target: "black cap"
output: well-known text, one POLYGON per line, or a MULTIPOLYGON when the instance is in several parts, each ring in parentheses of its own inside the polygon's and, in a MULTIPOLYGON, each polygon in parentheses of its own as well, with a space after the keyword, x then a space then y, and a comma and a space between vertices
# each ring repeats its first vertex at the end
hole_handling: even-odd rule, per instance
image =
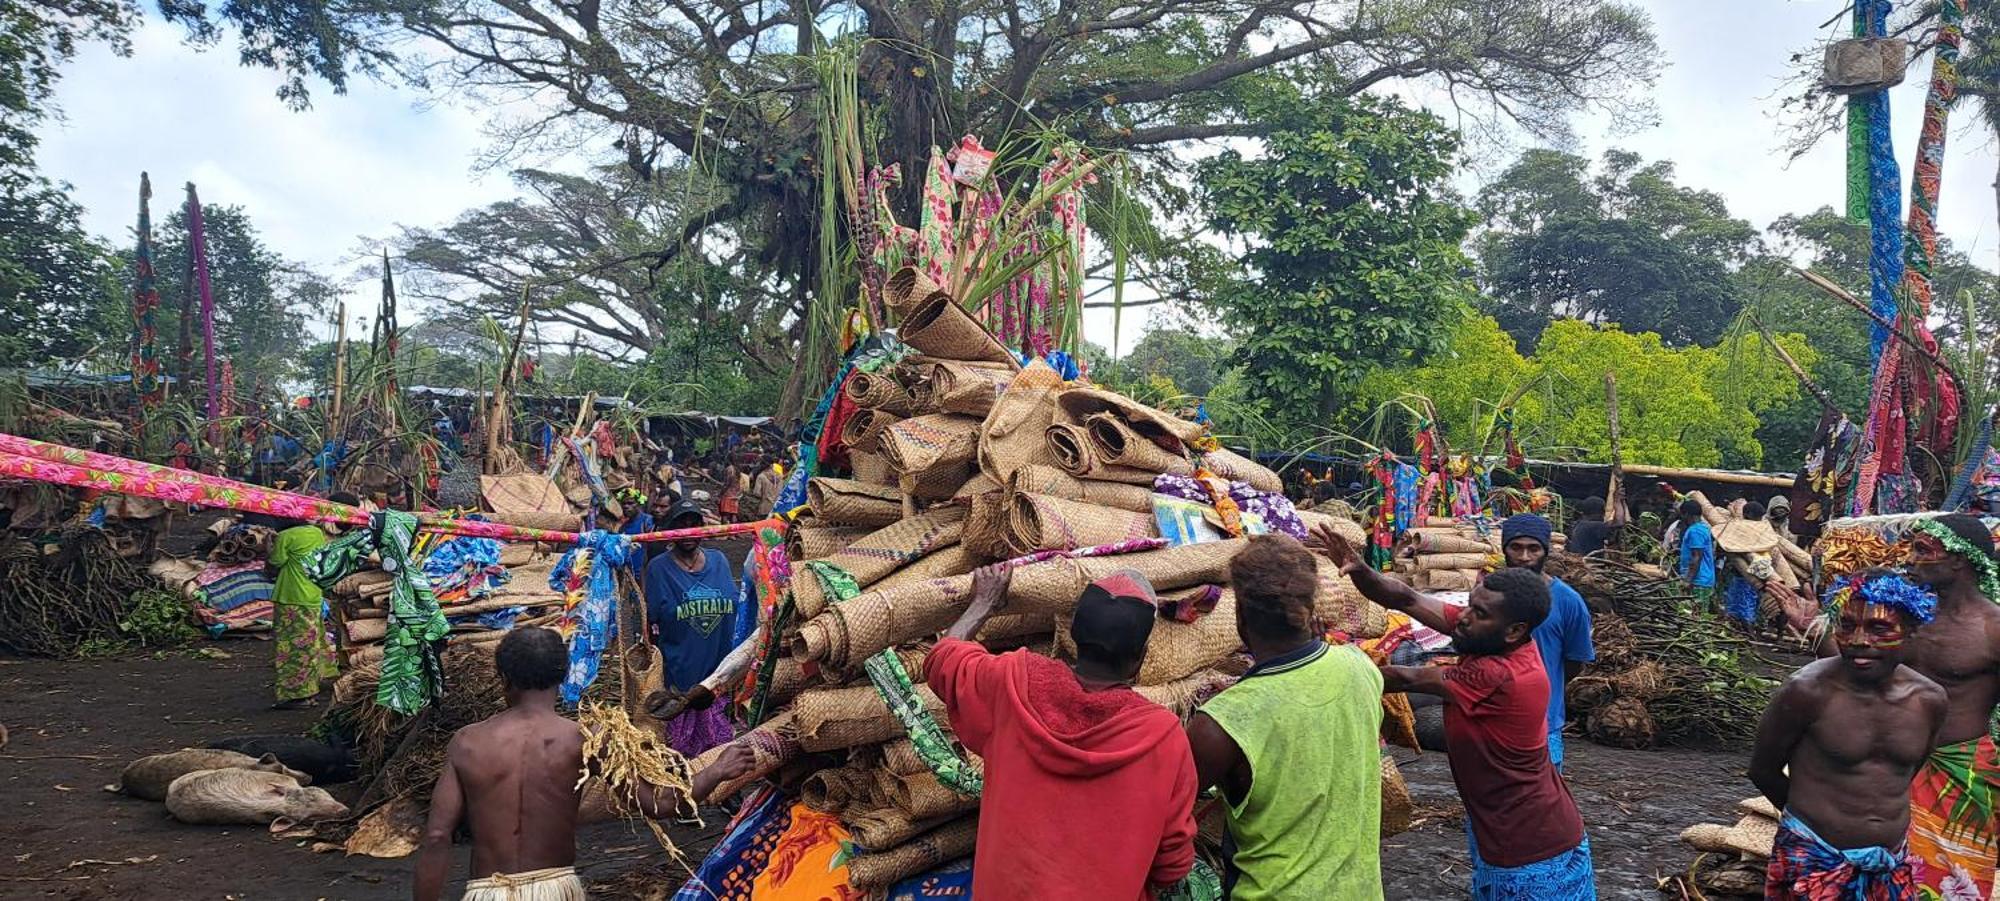
POLYGON ((674 504, 667 513, 665 524, 670 530, 675 522, 685 517, 691 516, 700 521, 705 521, 705 514, 701 507, 690 501, 683 500, 674 504))

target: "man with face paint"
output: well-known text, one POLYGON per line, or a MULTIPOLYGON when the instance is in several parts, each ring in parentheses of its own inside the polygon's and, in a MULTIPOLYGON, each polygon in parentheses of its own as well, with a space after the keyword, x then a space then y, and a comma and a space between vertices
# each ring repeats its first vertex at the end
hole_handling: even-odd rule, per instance
POLYGON ((1559 770, 1565 757, 1562 731, 1566 722, 1566 687, 1586 663, 1595 661, 1591 616, 1587 605, 1577 592, 1561 580, 1544 573, 1553 528, 1548 520, 1535 514, 1517 514, 1502 523, 1503 551, 1508 565, 1543 574, 1549 585, 1550 603, 1548 615, 1531 633, 1549 682, 1547 717, 1549 757, 1559 770))
POLYGON ((1935 744, 1948 710, 1945 690, 1904 664, 1908 638, 1933 618, 1938 598, 1894 572, 1871 570, 1838 579, 1826 594, 1826 610, 1840 655, 1803 666, 1778 690, 1762 718, 1749 769, 1750 779, 1783 814, 1767 873, 1766 899, 1812 899, 1828 897, 1866 901, 1914 901, 1918 896, 1917 861, 1908 852, 1911 780, 1935 744))
POLYGON ((1589 844, 1574 800, 1547 752, 1549 681, 1531 633, 1549 615, 1549 582, 1531 569, 1509 568, 1490 574, 1472 591, 1467 607, 1448 605, 1368 567, 1345 539, 1327 529, 1315 536, 1317 544, 1366 597, 1451 637, 1460 662, 1451 666, 1383 666, 1384 692, 1413 691, 1442 696, 1449 766, 1464 805, 1472 871, 1471 896, 1478 899, 1536 899, 1576 901, 1596 898, 1589 844))
POLYGON ((1926 864, 1920 868, 1921 883, 1949 899, 1967 890, 1984 899, 1994 889, 1996 857, 2000 857, 2000 822, 1996 822, 1994 799, 2000 791, 2000 753, 1993 736, 1996 701, 2000 701, 2000 594, 2000 564, 1995 563, 1993 537, 1979 518, 1955 514, 1918 520, 1910 532, 1910 568, 1915 581, 1927 585, 1939 598, 1935 620, 1910 638, 1905 649, 1906 664, 1944 688, 1950 703, 1937 748, 1919 771, 1912 788, 1911 853, 1926 864))
MULTIPOLYGON (((702 684, 715 672, 735 646, 734 638, 739 631, 738 616, 756 617, 755 607, 739 603, 739 588, 725 556, 718 550, 704 548, 698 538, 673 542, 665 554, 655 548, 645 569, 644 591, 651 634, 663 657, 665 679, 672 699, 653 706, 666 714, 668 744, 689 757, 734 738, 723 706, 713 705, 714 693, 702 684)), ((662 528, 670 530, 694 528, 704 524, 702 509, 684 500, 671 507, 662 528)))

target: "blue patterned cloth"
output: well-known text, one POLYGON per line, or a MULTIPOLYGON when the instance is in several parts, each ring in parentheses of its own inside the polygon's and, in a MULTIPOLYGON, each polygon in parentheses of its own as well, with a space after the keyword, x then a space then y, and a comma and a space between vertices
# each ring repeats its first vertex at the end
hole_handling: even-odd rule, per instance
POLYGON ((971 899, 972 893, 973 861, 969 858, 964 858, 928 872, 899 881, 892 886, 887 895, 888 901, 930 901, 934 899, 971 899))
POLYGON ((753 877, 765 868, 778 838, 790 827, 792 805, 790 800, 774 788, 765 787, 760 794, 745 802, 726 832, 674 896, 674 901, 747 901, 753 877))
POLYGON ((1749 579, 1739 577, 1730 579, 1724 592, 1723 605, 1724 613, 1741 622, 1751 624, 1757 623, 1759 618, 1760 602, 1758 591, 1749 579))
POLYGON ((1594 870, 1587 836, 1576 848, 1544 860, 1518 867, 1499 867, 1486 863, 1481 857, 1468 819, 1466 829, 1467 841, 1472 863, 1471 897, 1477 901, 1596 901, 1594 870))
POLYGON ((1418 467, 1407 463, 1397 463, 1394 475, 1394 489, 1395 511, 1394 533, 1398 536, 1416 524, 1418 499, 1418 488, 1422 474, 1418 467))
POLYGON ((469 537, 455 537, 438 543, 424 559, 421 568, 431 583, 434 592, 443 596, 462 586, 467 586, 466 598, 480 598, 507 582, 509 577, 505 568, 500 565, 501 543, 493 539, 469 537))
POLYGON ((564 703, 574 706, 597 675, 602 654, 615 636, 616 570, 626 564, 636 545, 627 536, 594 530, 580 535, 576 546, 565 553, 549 576, 549 585, 555 591, 564 592, 573 572, 581 572, 585 581, 586 597, 570 614, 576 621, 570 640, 569 670, 561 687, 564 703))

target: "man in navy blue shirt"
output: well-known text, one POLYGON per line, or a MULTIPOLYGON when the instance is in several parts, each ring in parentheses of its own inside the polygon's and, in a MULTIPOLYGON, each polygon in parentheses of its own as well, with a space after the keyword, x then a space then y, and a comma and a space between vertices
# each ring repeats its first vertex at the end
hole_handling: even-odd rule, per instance
MULTIPOLYGON (((712 674, 735 646, 739 617, 756 618, 756 609, 740 602, 738 586, 726 557, 719 551, 703 547, 699 539, 675 541, 664 554, 655 548, 646 566, 644 584, 650 634, 662 654, 666 685, 673 695, 686 695, 712 674)), ((667 720, 667 742, 683 755, 695 755, 734 738, 724 705, 686 703, 686 708, 667 720)), ((703 523, 703 511, 691 502, 683 501, 669 509, 665 529, 695 528, 703 523)))
MULTIPOLYGON (((1566 721, 1565 698, 1567 682, 1580 672, 1582 665, 1595 660, 1591 617, 1588 607, 1576 591, 1561 580, 1545 575, 1550 588, 1550 606, 1547 616, 1531 633, 1540 655, 1549 682, 1548 745, 1551 761, 1560 769, 1564 760, 1562 731, 1566 721)), ((1509 567, 1522 567, 1542 574, 1553 530, 1548 519, 1532 514, 1517 514, 1502 523, 1503 550, 1509 567)))

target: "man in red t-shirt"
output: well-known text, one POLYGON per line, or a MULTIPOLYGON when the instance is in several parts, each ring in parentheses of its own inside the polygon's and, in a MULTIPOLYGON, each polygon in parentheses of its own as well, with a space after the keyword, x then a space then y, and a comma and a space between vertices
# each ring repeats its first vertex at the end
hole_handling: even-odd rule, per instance
POLYGON ((1366 566, 1345 539, 1324 528, 1316 541, 1365 596, 1451 637, 1461 662, 1443 667, 1382 667, 1385 692, 1414 691, 1443 696, 1448 760, 1467 814, 1468 842, 1473 864, 1472 896, 1479 899, 1541 899, 1573 901, 1596 898, 1588 841, 1575 803, 1548 754, 1546 722, 1549 682, 1531 633, 1549 613, 1550 597, 1547 581, 1529 569, 1511 568, 1489 574, 1471 593, 1468 606, 1461 608, 1431 598, 1366 566))
POLYGON ((1198 786, 1193 756, 1177 715, 1132 691, 1157 611, 1154 592, 1143 576, 1128 569, 1111 574, 1084 588, 1070 625, 1076 658, 1067 664, 1023 649, 995 656, 970 639, 1005 602, 1009 571, 991 566, 974 573, 969 607, 930 653, 924 667, 927 682, 944 703, 958 740, 985 760, 973 883, 975 897, 998 899, 1137 901, 1184 879, 1194 866, 1192 809, 1198 786))

